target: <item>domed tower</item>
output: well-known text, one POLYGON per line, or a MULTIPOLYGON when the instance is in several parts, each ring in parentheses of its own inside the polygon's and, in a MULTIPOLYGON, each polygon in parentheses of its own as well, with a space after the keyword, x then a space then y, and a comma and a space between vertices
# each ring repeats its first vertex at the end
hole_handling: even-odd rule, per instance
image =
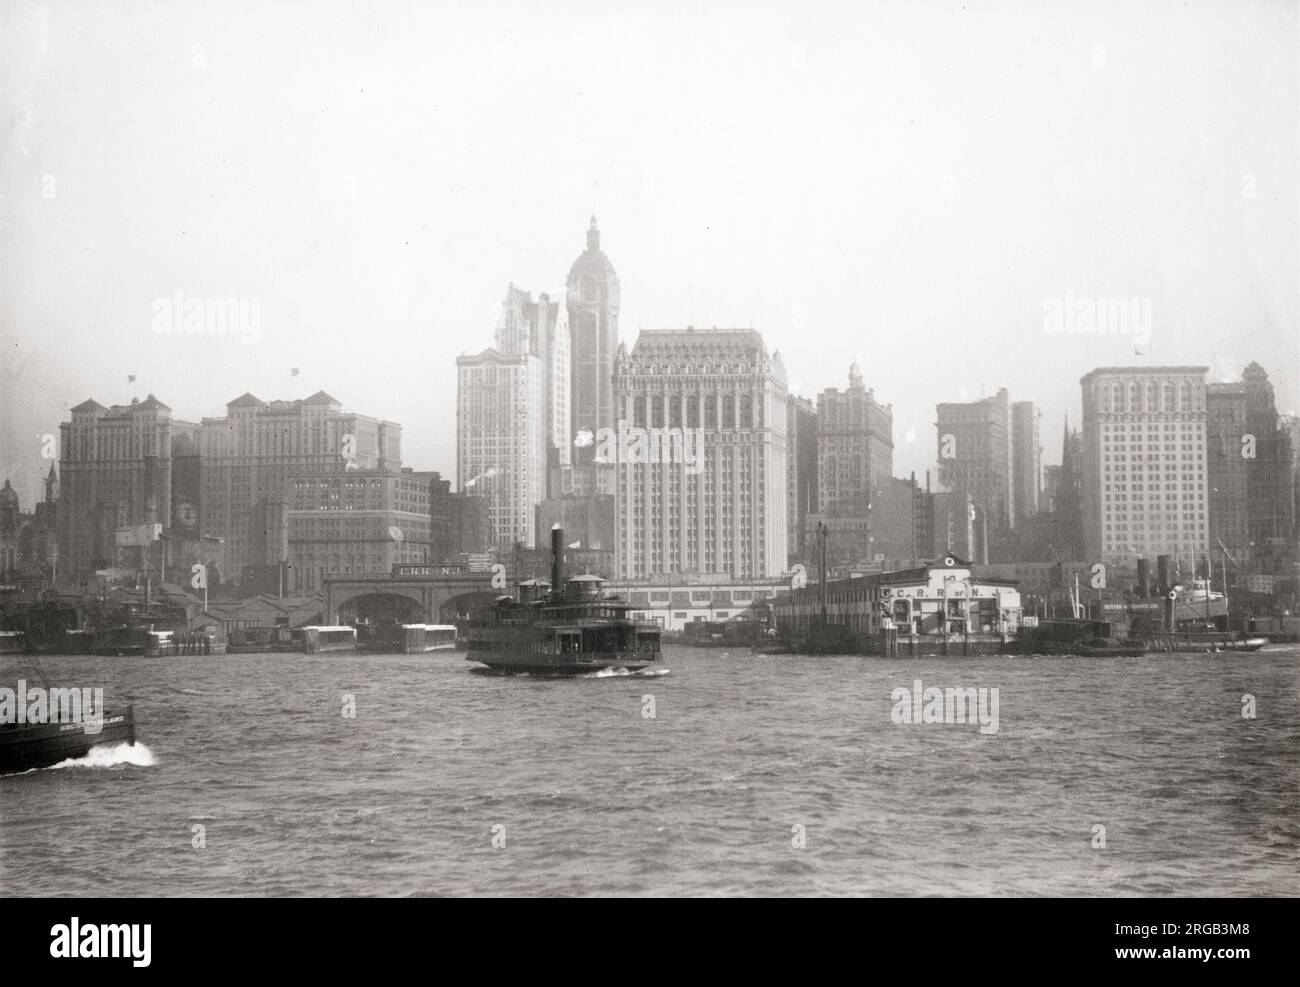
MULTIPOLYGON (((600 234, 594 214, 587 235, 587 248, 573 263, 566 282, 571 346, 571 427, 575 433, 588 428, 593 434, 603 427, 613 428, 615 424, 612 378, 615 355, 619 344, 618 323, 620 289, 617 275, 611 262, 600 248, 600 234)), ((581 460, 590 461, 597 444, 591 443, 575 450, 581 460)))

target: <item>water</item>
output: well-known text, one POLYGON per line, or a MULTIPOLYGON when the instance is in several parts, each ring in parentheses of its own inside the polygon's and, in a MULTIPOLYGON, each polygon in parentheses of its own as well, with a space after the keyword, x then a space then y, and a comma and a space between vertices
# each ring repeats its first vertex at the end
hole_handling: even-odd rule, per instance
MULTIPOLYGON (((0 779, 0 895, 644 895, 671 894, 856 895, 1294 895, 1300 892, 1300 649, 1260 653, 1115 659, 998 657, 897 659, 754 656, 742 651, 668 649, 665 675, 543 680, 476 674, 459 653, 413 656, 236 655, 217 658, 47 658, 42 663, 52 686, 104 686, 109 703, 133 701, 143 751, 95 751, 87 762, 0 779), (895 725, 889 694, 919 678, 926 686, 999 688, 999 732, 986 736, 971 724, 895 725), (1256 719, 1241 716, 1244 693, 1256 697, 1256 719), (356 698, 356 719, 342 716, 345 692, 356 698), (1095 826, 1105 826, 1105 848, 1094 848, 1095 826)), ((0 683, 13 688, 20 666, 0 657, 0 683)))

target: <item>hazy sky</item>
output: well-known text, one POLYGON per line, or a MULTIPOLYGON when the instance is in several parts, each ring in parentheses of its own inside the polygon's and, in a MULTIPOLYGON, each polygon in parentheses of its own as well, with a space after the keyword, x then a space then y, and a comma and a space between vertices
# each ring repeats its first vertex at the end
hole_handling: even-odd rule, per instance
POLYGON ((935 402, 988 395, 1001 386, 1043 406, 1045 461, 1058 462, 1062 415, 1079 416, 1079 376, 1098 365, 1194 363, 1236 373, 1255 358, 1271 373, 1283 409, 1299 409, 1300 32, 1296 2, 1110 3, 549 2, 2 3, 0 9, 0 320, 4 356, 0 468, 31 505, 41 442, 87 396, 109 405, 152 391, 186 420, 215 415, 245 390, 270 400, 326 389, 351 409, 402 423, 404 464, 454 473, 455 355, 486 348, 506 285, 559 290, 594 211, 622 283, 622 338, 631 346, 640 327, 753 326, 782 354, 799 393, 842 385, 855 357, 878 398, 894 405, 896 474, 933 466, 935 402), (1135 358, 1132 337, 1049 334, 1044 305, 1067 296, 1149 299, 1152 342, 1135 358), (153 304, 179 290, 186 296, 258 300, 260 339, 154 333, 153 304))

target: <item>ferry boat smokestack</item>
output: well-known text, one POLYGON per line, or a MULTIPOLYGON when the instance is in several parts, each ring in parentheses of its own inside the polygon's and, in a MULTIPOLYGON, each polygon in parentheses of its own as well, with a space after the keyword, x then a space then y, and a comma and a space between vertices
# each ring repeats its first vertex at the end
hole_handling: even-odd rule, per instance
POLYGON ((553 591, 559 593, 563 591, 563 529, 556 525, 551 529, 551 585, 553 591))

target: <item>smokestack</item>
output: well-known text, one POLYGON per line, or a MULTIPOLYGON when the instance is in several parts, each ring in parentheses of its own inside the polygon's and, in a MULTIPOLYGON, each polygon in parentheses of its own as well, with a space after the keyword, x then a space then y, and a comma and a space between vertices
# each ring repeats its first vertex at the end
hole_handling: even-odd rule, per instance
POLYGON ((563 593, 563 529, 557 524, 552 527, 551 534, 551 583, 552 593, 563 593))
POLYGON ((1137 562, 1137 595, 1141 598, 1147 598, 1151 595, 1150 588, 1150 560, 1144 557, 1138 557, 1137 562))

